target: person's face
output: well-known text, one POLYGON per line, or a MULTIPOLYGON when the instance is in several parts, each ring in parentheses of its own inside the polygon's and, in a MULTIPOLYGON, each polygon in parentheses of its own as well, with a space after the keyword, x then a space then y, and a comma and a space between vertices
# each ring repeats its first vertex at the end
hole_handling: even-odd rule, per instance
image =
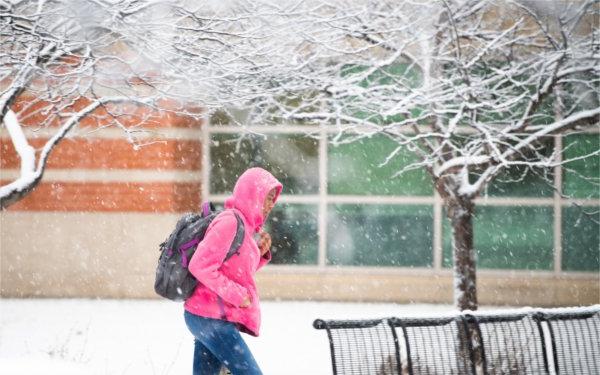
POLYGON ((263 216, 265 221, 272 209, 275 203, 276 190, 275 188, 270 190, 265 199, 263 206, 263 216))

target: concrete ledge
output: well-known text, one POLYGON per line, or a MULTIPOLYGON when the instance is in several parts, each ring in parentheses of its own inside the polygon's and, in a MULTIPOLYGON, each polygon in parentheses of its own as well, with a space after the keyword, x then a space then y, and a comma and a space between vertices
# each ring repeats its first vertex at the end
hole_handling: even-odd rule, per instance
MULTIPOLYGON (((178 218, 178 214, 109 213, 6 212, 0 213, 0 297, 158 298, 153 291, 154 275, 158 257, 158 245, 170 231, 178 218)), ((269 265, 256 275, 262 299, 322 300, 390 302, 453 303, 452 274, 450 270, 396 268, 290 266, 269 265)), ((600 275, 596 273, 555 273, 547 271, 478 270, 478 289, 479 303, 487 305, 535 306, 541 307, 587 305, 600 303, 600 275)))
MULTIPOLYGON (((270 272, 266 270, 258 275, 258 279, 262 298, 267 299, 292 299, 387 302, 409 303, 413 302, 426 303, 453 303, 453 279, 449 271, 436 272, 432 270, 411 270, 403 275, 401 271, 370 273, 339 269, 334 272, 321 271, 294 273, 290 271, 282 272, 270 272)), ((478 293, 479 303, 486 305, 541 306, 546 307, 587 305, 600 303, 600 277, 594 274, 561 274, 498 272, 480 271, 478 275, 478 293)))
MULTIPOLYGON (((409 303, 452 303, 452 276, 445 272, 437 274, 425 269, 421 274, 414 272, 405 275, 378 273, 373 274, 338 271, 333 273, 325 271, 305 272, 269 272, 268 267, 256 276, 262 300, 282 299, 286 300, 355 301, 409 303)), ((38 271, 32 273, 2 273, 1 297, 132 298, 157 298, 153 290, 154 273, 113 273, 114 277, 98 272, 91 272, 83 274, 59 272, 42 273, 38 271)), ((480 272, 478 280, 478 292, 479 302, 484 305, 534 306, 545 307, 590 305, 600 303, 600 284, 597 276, 567 275, 500 275, 480 272)))

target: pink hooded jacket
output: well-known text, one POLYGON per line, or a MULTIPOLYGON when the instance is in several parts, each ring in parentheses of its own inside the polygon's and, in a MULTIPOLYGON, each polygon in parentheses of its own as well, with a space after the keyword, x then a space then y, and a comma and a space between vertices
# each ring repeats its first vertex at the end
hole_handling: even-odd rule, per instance
POLYGON ((251 168, 242 174, 236 183, 232 196, 225 201, 226 210, 215 218, 208 228, 204 238, 198 246, 189 264, 189 270, 200 283, 193 293, 185 302, 184 307, 190 313, 205 317, 225 320, 236 323, 239 330, 258 337, 260 326, 260 310, 259 299, 254 278, 256 271, 270 261, 271 257, 270 251, 261 257, 259 248, 253 238, 255 233, 259 232, 264 222, 262 210, 265 199, 271 189, 276 188, 275 202, 282 191, 282 184, 266 170, 259 168, 251 168), (245 224, 245 236, 238 253, 223 263, 225 257, 235 236, 237 225, 234 210, 245 224), (246 296, 250 297, 251 305, 245 309, 240 307, 246 296))

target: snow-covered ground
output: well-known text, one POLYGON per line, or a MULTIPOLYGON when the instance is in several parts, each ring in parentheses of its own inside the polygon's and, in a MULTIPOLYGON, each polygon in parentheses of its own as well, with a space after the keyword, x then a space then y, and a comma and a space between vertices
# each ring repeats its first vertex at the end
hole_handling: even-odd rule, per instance
MULTIPOLYGON (((159 300, 14 299, 0 299, 0 374, 15 375, 124 374, 191 374, 193 340, 184 323, 182 306, 174 302, 159 300)), ((266 375, 315 375, 332 373, 326 332, 312 328, 314 318, 335 319, 357 319, 393 316, 428 316, 453 311, 450 305, 417 305, 311 302, 281 302, 263 301, 262 305, 263 317, 261 336, 257 338, 243 335, 266 375)))

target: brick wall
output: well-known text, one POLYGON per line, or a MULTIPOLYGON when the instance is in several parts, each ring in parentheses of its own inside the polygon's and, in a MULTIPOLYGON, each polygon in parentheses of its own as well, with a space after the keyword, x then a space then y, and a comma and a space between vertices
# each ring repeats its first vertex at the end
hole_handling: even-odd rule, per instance
MULTIPOLYGON (((115 119, 100 110, 82 122, 52 152, 42 181, 32 193, 0 214, 0 292, 2 296, 135 297, 153 297, 152 285, 159 244, 169 232, 180 213, 195 210, 200 205, 201 187, 201 119, 129 105, 118 109, 124 114, 117 117, 121 125, 137 130, 150 130, 150 133, 134 133, 141 147, 134 147, 122 129, 110 125, 115 119)), ((56 129, 57 123, 55 115, 44 115, 41 109, 44 103, 33 105, 23 97, 15 107, 31 145, 39 151, 56 129)), ((5 184, 18 177, 20 162, 6 131, 3 126, 0 131, 0 183, 5 184)), ((70 110, 81 108, 87 103, 81 99, 70 110)))

